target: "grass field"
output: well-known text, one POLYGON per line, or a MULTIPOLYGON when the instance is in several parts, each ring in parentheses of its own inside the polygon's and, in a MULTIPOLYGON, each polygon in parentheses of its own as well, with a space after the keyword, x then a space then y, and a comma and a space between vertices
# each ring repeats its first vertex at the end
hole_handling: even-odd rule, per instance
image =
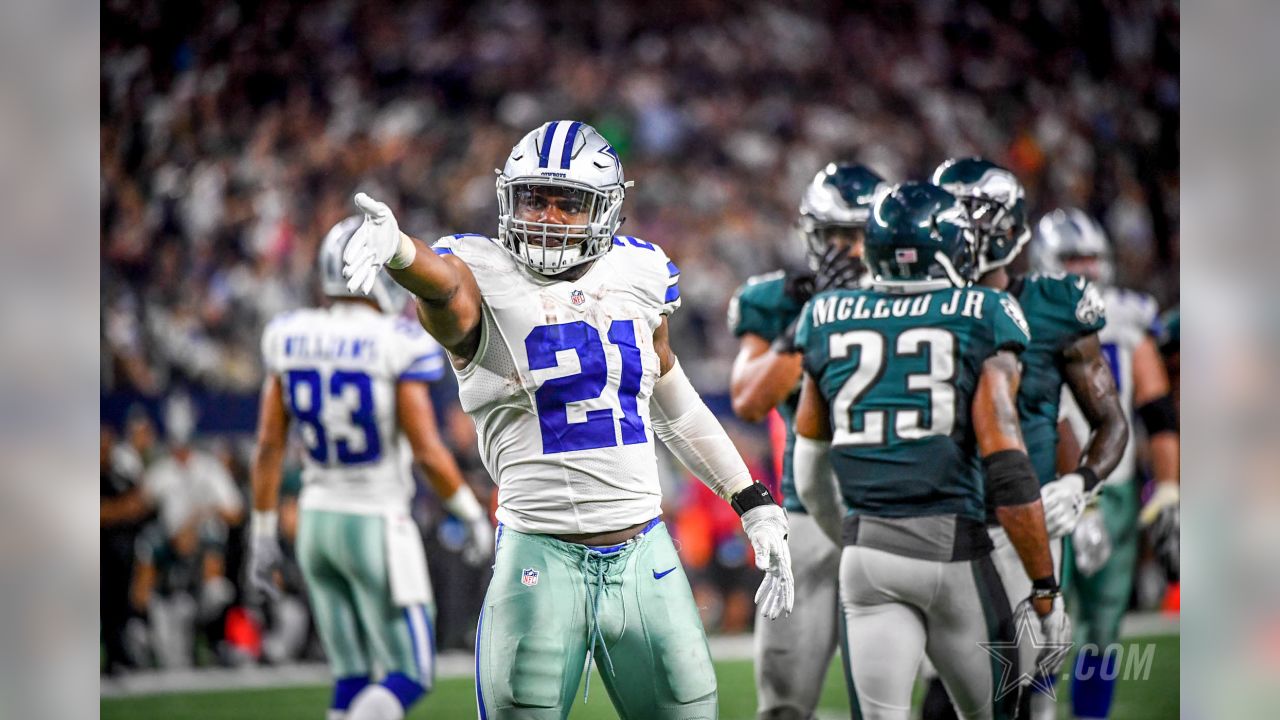
MULTIPOLYGON (((200 720, 259 718, 266 720, 315 720, 322 718, 330 691, 325 686, 277 689, 168 694, 102 700, 101 720, 154 720, 177 718, 200 720)), ((1156 646, 1147 679, 1120 679, 1116 693, 1116 702, 1112 717, 1116 720, 1170 720, 1179 716, 1178 674, 1180 661, 1180 642, 1177 636, 1127 638, 1124 644, 1153 642, 1156 646)), ((745 720, 754 717, 755 701, 751 662, 741 660, 717 662, 721 716, 725 720, 745 720)), ((435 690, 407 716, 410 720, 475 718, 474 684, 469 678, 451 678, 440 680, 435 690)), ((848 704, 838 662, 833 664, 821 697, 820 718, 848 717, 848 704)), ((584 705, 579 698, 570 716, 575 720, 617 718, 598 679, 593 682, 589 703, 584 705)), ((1060 697, 1061 717, 1069 717, 1065 697, 1060 697)))

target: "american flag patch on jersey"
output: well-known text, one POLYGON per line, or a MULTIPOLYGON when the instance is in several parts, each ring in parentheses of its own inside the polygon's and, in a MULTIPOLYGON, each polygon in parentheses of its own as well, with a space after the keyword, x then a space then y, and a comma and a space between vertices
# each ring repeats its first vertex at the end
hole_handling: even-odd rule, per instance
POLYGON ((575 289, 570 293, 570 298, 573 305, 578 306, 582 305, 586 299, 584 294, 581 290, 575 289))
POLYGON ((523 568, 521 579, 522 584, 531 587, 537 585, 539 580, 539 571, 531 568, 523 568))
POLYGON ((896 248, 894 256, 897 263, 912 263, 916 262, 918 258, 917 251, 915 248, 896 248))

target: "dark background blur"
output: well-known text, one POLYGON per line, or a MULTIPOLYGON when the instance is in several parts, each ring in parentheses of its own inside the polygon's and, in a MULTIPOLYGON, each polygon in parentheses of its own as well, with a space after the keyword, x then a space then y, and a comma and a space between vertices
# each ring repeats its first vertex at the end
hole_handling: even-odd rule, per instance
MULTIPOLYGON (((494 173, 518 138, 547 120, 574 118, 594 124, 619 152, 630 180, 624 232, 660 244, 682 269, 684 305, 672 320, 673 343, 695 383, 726 420, 729 367, 736 348, 724 318, 731 292, 750 275, 803 263, 794 225, 801 189, 831 159, 864 161, 892 181, 925 177, 948 156, 980 154, 1013 169, 1027 187, 1033 223, 1047 209, 1074 204, 1100 219, 1114 243, 1120 284, 1154 293, 1165 308, 1179 301, 1179 5, 1157 0, 873 1, 852 10, 837 2, 732 3, 690 0, 661 7, 627 2, 255 2, 179 3, 106 1, 101 8, 101 394, 103 497, 115 499, 124 520, 103 532, 103 594, 115 593, 137 636, 119 638, 128 662, 163 664, 155 634, 157 612, 195 635, 179 648, 189 663, 235 663, 268 654, 237 639, 242 618, 296 657, 316 650, 290 610, 258 617, 242 612, 237 513, 220 506, 221 527, 201 528, 191 557, 177 558, 147 511, 146 476, 154 463, 189 445, 216 458, 239 493, 247 491, 247 455, 261 377, 260 329, 276 313, 319 302, 313 266, 318 243, 330 226, 355 210, 350 197, 359 188, 391 204, 406 232, 428 241, 444 233, 496 231, 494 173), (195 433, 174 433, 169 414, 189 406, 195 433), (107 532, 123 566, 106 570, 107 532), (137 577, 148 562, 157 575, 148 590, 137 577)), ((740 630, 749 622, 752 575, 731 513, 667 464, 668 516, 684 530, 682 549, 711 629, 740 630)), ((484 579, 455 565, 456 530, 428 497, 419 503, 443 614, 464 628, 484 579)), ((473 430, 457 410, 449 378, 434 391, 447 435, 483 496, 493 487, 475 459, 473 430)), ((763 430, 730 423, 732 432, 761 476, 772 467, 763 430)), ((469 637, 441 632, 441 644, 466 646, 469 637)))

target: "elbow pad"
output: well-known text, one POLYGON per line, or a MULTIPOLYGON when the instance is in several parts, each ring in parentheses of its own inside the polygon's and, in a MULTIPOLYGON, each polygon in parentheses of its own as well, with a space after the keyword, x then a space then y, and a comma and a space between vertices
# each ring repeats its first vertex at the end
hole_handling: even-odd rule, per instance
POLYGON ((1178 432, 1178 418, 1176 408, 1170 395, 1166 394, 1157 399, 1147 403, 1136 410, 1137 414, 1146 428, 1149 435, 1153 436, 1165 432, 1178 432))
POLYGON ((1034 469, 1025 451, 1012 449, 997 452, 982 458, 988 486, 987 493, 995 507, 1003 507, 1027 504, 1040 499, 1040 489, 1034 469))
POLYGON ((678 362, 655 383, 651 400, 651 423, 655 433, 681 462, 710 489, 726 501, 753 484, 750 472, 726 432, 686 377, 678 362))

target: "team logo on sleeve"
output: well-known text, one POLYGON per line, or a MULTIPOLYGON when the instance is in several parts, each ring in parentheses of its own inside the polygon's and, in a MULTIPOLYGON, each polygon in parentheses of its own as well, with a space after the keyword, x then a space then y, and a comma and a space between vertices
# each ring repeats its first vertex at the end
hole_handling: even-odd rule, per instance
POLYGON ((575 306, 580 306, 584 304, 586 300, 585 294, 580 289, 575 289, 571 291, 570 296, 571 303, 575 306))
POLYGON ((539 571, 531 568, 524 568, 522 572, 521 581, 523 585, 531 587, 536 586, 539 581, 539 571))
POLYGON ((1030 339, 1030 330, 1020 305, 1011 297, 1006 295, 1000 298, 1000 303, 1006 314, 1025 335, 1030 339))
POLYGON ((1082 296, 1076 307, 1075 314, 1077 320, 1083 324, 1090 325, 1096 322, 1105 315, 1105 303, 1096 286, 1091 283, 1086 283, 1083 288, 1082 296))

